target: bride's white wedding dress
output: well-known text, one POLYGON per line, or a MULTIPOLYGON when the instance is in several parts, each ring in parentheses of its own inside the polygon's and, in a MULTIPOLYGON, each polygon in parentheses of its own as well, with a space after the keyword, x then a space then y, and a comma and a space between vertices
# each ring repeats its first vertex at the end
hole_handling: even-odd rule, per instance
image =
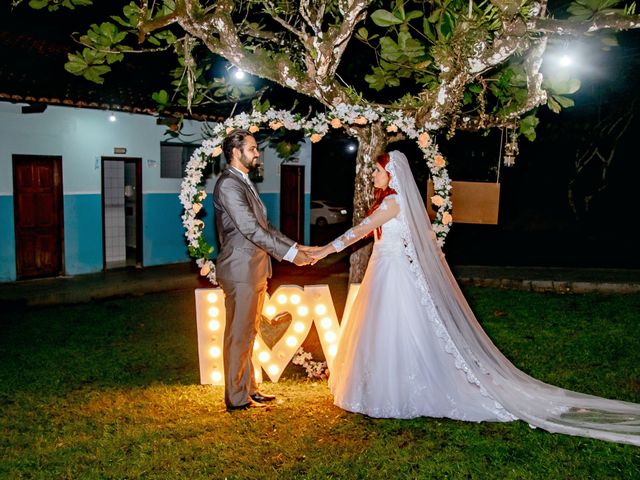
MULTIPOLYGON (((447 347, 449 340, 438 318, 433 302, 427 301, 423 306, 415 279, 404 251, 400 222, 394 217, 382 224, 382 237, 376 239, 366 272, 348 320, 343 327, 338 352, 334 360, 329 382, 337 406, 349 411, 362 413, 374 417, 411 418, 420 416, 441 417, 473 421, 499 420, 506 421, 516 419, 491 397, 474 376, 470 375, 463 360, 453 346, 447 347)), ((387 196, 379 208, 375 224, 367 221, 368 229, 372 228, 395 211, 395 196, 387 196)), ((351 233, 345 235, 352 239, 351 233)))
POLYGON ((411 418, 420 416, 441 417, 472 421, 501 421, 520 420, 549 431, 640 445, 640 405, 571 391, 542 382, 517 369, 497 348, 481 327, 458 286, 440 249, 406 158, 401 152, 392 151, 386 169, 390 176, 389 186, 398 193, 388 196, 372 214, 332 243, 338 252, 381 226, 382 236, 376 240, 366 273, 350 314, 342 326, 337 354, 332 365, 329 383, 336 405, 346 410, 376 417, 411 418))

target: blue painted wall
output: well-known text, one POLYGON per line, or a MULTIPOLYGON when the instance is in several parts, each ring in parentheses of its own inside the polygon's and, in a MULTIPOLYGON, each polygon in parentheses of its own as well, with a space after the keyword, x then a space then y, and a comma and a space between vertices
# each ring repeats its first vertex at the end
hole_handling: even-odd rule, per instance
POLYGON ((0 195, 0 282, 15 280, 16 276, 15 239, 14 224, 14 215, 13 196, 5 195, 0 195))
POLYGON ((102 220, 102 204, 101 195, 97 194, 64 195, 64 230, 65 272, 70 275, 74 275, 95 272, 103 269, 102 220))

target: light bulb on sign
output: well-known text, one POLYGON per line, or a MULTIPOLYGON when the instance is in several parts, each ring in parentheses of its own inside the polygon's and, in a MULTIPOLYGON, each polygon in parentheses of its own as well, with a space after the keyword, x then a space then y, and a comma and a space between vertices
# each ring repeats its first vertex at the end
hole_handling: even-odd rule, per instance
POLYGON ((264 363, 265 363, 270 360, 270 355, 268 352, 264 351, 262 351, 258 356, 259 360, 264 363))
POLYGON ((209 330, 214 331, 215 331, 219 330, 221 326, 220 321, 216 320, 211 320, 208 324, 209 330))
POLYGON ((218 301, 218 297, 217 294, 213 293, 209 293, 207 296, 207 301, 210 303, 215 303, 218 301))
POLYGON ((327 342, 335 342, 337 338, 336 332, 330 331, 326 333, 324 337, 327 342))
POLYGON ((209 316, 212 317, 218 317, 220 312, 219 308, 217 307, 210 307, 208 311, 209 316))

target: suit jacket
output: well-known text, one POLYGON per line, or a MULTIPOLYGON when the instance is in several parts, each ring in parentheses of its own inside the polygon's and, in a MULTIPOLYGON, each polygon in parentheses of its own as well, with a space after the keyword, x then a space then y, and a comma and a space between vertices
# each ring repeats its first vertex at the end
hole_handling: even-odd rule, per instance
POLYGON ((280 261, 295 242, 277 230, 268 222, 262 204, 237 170, 229 167, 222 172, 215 185, 213 199, 215 209, 216 223, 220 246, 220 252, 216 262, 217 279, 228 281, 257 284, 264 282, 272 275, 270 255, 280 261))

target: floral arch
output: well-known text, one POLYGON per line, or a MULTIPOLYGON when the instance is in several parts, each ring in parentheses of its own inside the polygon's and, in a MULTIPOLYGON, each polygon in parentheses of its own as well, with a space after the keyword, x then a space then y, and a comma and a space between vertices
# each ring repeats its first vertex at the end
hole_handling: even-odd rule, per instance
POLYGON ((434 186, 434 194, 431 198, 433 205, 438 207, 435 218, 432 223, 438 243, 442 246, 453 219, 451 214, 452 204, 450 196, 451 187, 444 157, 439 152, 437 147, 426 130, 416 128, 414 120, 406 117, 396 110, 388 111, 381 107, 367 107, 339 104, 333 109, 308 119, 284 110, 270 109, 264 112, 255 111, 236 115, 213 127, 211 137, 205 140, 200 148, 194 151, 185 169, 185 175, 181 185, 180 200, 184 208, 182 218, 190 256, 195 258, 201 274, 216 284, 215 266, 211 258, 214 250, 203 237, 204 221, 197 217, 207 195, 203 186, 203 171, 208 162, 222 153, 221 145, 227 133, 236 128, 246 129, 253 133, 257 132, 262 128, 269 128, 272 132, 282 128, 290 130, 302 130, 312 143, 320 141, 330 128, 356 127, 379 121, 388 133, 402 132, 407 138, 415 140, 423 155, 429 169, 434 186))

